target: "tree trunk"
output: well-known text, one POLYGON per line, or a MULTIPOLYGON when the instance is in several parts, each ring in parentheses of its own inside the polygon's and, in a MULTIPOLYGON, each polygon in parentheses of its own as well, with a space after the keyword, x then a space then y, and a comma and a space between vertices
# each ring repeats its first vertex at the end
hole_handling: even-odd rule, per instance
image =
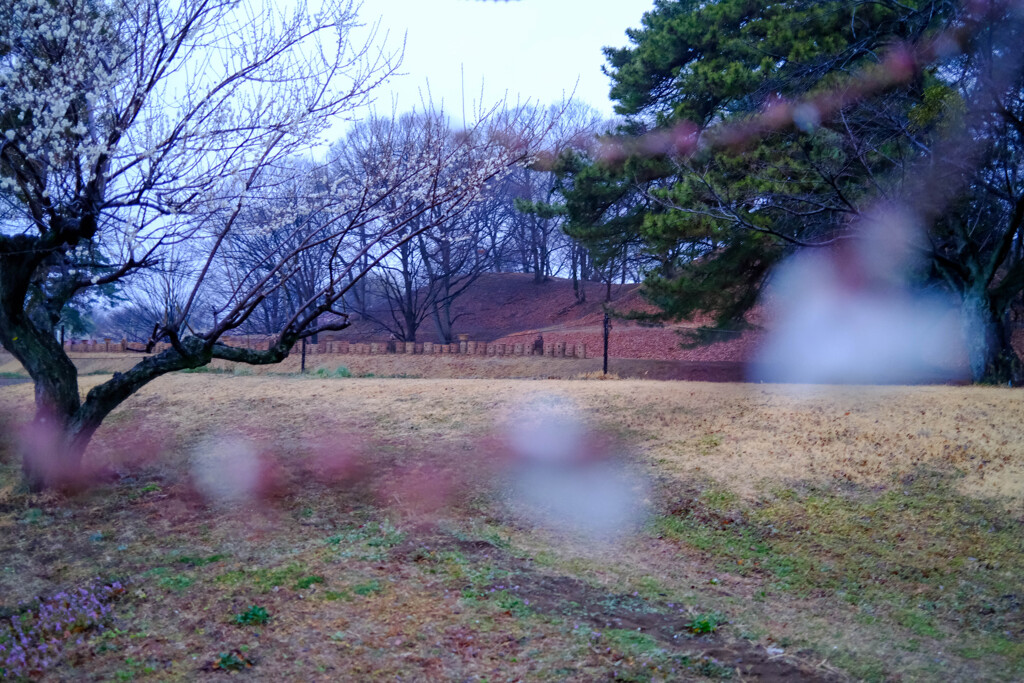
POLYGON ((539 241, 536 230, 531 230, 531 235, 532 243, 531 253, 533 276, 533 280, 535 284, 539 284, 544 281, 544 277, 540 242, 539 241))
POLYGON ((68 476, 74 476, 77 472, 81 454, 67 448, 78 431, 73 419, 81 407, 77 369, 65 353, 51 330, 41 330, 23 315, 9 315, 10 306, 5 308, 0 331, 4 347, 20 362, 34 382, 35 394, 35 419, 29 427, 22 445, 22 467, 26 482, 32 490, 39 490, 52 478, 66 470, 68 476))
POLYGON ((63 488, 78 480, 81 469, 82 457, 89 439, 84 435, 80 437, 74 428, 62 417, 46 411, 37 411, 35 418, 22 435, 20 446, 21 465, 24 481, 31 492, 38 492, 48 487, 63 488))
POLYGON ((50 370, 40 371, 40 365, 26 358, 22 363, 33 377, 35 386, 35 416, 21 443, 21 460, 24 479, 30 490, 37 492, 48 486, 62 486, 78 479, 85 447, 95 428, 84 431, 75 419, 81 405, 78 392, 77 371, 64 354, 44 364, 50 368, 63 365, 60 360, 66 360, 71 369, 61 368, 58 374, 47 374, 50 370))
POLYGON ((961 305, 964 336, 972 378, 976 382, 1019 385, 1024 377, 1021 362, 1012 346, 1009 332, 1000 312, 996 311, 987 291, 969 291, 964 294, 961 305))
POLYGON ((438 337, 442 343, 452 343, 454 340, 451 317, 451 302, 447 297, 440 302, 434 305, 433 316, 438 337))
POLYGON ((577 304, 584 304, 586 299, 585 291, 580 281, 580 277, 582 270, 581 248, 577 244, 573 243, 570 250, 571 260, 571 268, 574 296, 577 304))
POLYGON ((413 279, 412 267, 413 249, 411 242, 406 242, 399 248, 399 253, 401 265, 402 285, 402 313, 405 325, 402 336, 402 341, 415 343, 418 324, 418 312, 417 308, 418 298, 413 279))
POLYGON ((405 329, 403 332, 401 341, 416 343, 416 334, 418 330, 418 324, 417 313, 413 308, 408 308, 403 312, 403 316, 405 324, 405 329))
MULTIPOLYGON (((49 487, 77 486, 81 481, 83 456, 92 437, 103 421, 116 407, 150 381, 168 372, 207 365, 215 354, 194 336, 180 341, 183 354, 172 348, 145 358, 128 371, 114 374, 110 379, 89 391, 85 401, 80 401, 77 369, 57 343, 55 336, 26 329, 12 335, 8 346, 35 381, 36 415, 22 441, 22 468, 27 485, 33 492, 49 487)), ((219 353, 227 359, 258 363, 279 362, 287 353, 294 340, 290 339, 270 350, 257 352, 239 348, 219 347, 219 353)))

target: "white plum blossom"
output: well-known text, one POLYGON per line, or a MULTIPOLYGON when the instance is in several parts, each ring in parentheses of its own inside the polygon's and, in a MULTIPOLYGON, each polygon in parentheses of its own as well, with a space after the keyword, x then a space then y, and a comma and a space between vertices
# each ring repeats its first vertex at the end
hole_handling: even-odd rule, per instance
POLYGON ((530 157, 552 127, 551 117, 530 108, 486 111, 458 132, 440 111, 419 112, 412 126, 373 117, 359 125, 323 159, 315 155, 332 124, 362 114, 375 87, 398 70, 401 55, 375 45, 373 34, 365 44, 352 43, 349 32, 357 23, 355 0, 324 0, 320 11, 292 10, 275 15, 256 0, 232 2, 142 0, 113 4, 100 0, 8 0, 0 4, 0 109, 6 116, 0 140, 0 202, 4 202, 0 241, 15 234, 50 252, 49 294, 64 296, 103 282, 121 282, 137 296, 160 300, 153 341, 191 333, 212 346, 223 335, 241 326, 262 299, 308 274, 310 260, 327 253, 328 264, 280 333, 307 330, 358 281, 403 243, 429 231, 437 232, 480 199, 486 184, 530 157), (272 236, 275 240, 246 269, 231 260, 249 244, 272 236))

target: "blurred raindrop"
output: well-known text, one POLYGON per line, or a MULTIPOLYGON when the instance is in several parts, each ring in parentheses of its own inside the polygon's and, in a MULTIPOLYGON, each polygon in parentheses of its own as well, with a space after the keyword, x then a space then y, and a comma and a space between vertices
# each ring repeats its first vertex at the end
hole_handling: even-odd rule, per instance
POLYGON ((516 414, 506 427, 513 456, 509 495, 513 510, 540 526, 592 540, 610 541, 636 530, 645 518, 648 490, 647 483, 609 455, 601 439, 588 431, 571 401, 549 396, 534 402, 516 414))
POLYGON ((239 437, 220 436, 204 440, 194 448, 190 462, 192 478, 196 490, 209 502, 225 504, 244 503, 259 496, 263 469, 260 458, 253 444, 239 437))
POLYGON ((752 380, 816 384, 878 384, 958 381, 966 375, 966 358, 958 309, 945 297, 915 289, 914 281, 921 265, 917 241, 921 234, 913 214, 891 206, 864 219, 856 237, 829 248, 806 248, 778 267, 767 294, 771 330, 752 368, 752 380))

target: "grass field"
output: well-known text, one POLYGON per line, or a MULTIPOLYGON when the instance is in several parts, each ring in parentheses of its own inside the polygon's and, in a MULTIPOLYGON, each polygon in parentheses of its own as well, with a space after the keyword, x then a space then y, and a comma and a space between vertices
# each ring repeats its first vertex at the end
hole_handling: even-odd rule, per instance
MULTIPOLYGON (((348 374, 401 374, 380 367, 336 372, 332 365, 321 376, 178 374, 154 382, 108 418, 90 449, 89 462, 121 477, 72 496, 27 494, 19 490, 12 434, 31 406, 31 384, 0 387, 0 417, 4 436, 0 490, 0 616, 15 616, 30 645, 46 644, 46 679, 214 680, 235 669, 260 680, 878 680, 1021 680, 1024 676, 1024 438, 1024 404, 1015 390, 978 387, 889 387, 802 391, 777 386, 672 382, 344 377, 348 374), (565 492, 593 505, 574 485, 600 471, 633 483, 643 522, 628 533, 597 538, 523 513, 516 446, 539 409, 556 416, 558 428, 581 424, 579 463, 549 470, 565 492)), ((10 626, 0 626, 0 645, 12 646, 10 626)), ((83 376, 83 391, 104 376, 83 376)))

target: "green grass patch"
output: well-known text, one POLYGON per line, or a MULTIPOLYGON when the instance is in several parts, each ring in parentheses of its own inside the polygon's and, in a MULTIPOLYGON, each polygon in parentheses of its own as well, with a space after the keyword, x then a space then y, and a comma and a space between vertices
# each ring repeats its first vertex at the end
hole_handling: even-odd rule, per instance
POLYGON ((305 590, 316 584, 322 584, 326 581, 325 577, 317 575, 309 575, 301 578, 295 583, 294 588, 297 590, 305 590))
POLYGON ((610 629, 602 632, 605 642, 611 647, 625 654, 633 656, 652 653, 660 649, 658 641, 652 636, 642 632, 623 629, 610 629))
POLYGON ((192 556, 184 555, 176 557, 175 561, 182 564, 186 564, 193 567, 200 567, 215 563, 229 558, 229 555, 223 554, 214 554, 207 556, 192 556))
POLYGON ((384 588, 379 580, 374 579, 369 581, 352 586, 351 591, 357 595, 364 596, 371 596, 383 592, 384 588))
POLYGON ((174 592, 182 592, 186 590, 195 583, 195 578, 181 574, 174 575, 163 577, 158 580, 158 585, 174 592))
POLYGON ((707 455, 722 444, 722 439, 721 435, 712 433, 713 434, 708 434, 700 438, 697 443, 698 449, 702 455, 707 455))
POLYGON ((308 377, 320 379, 343 379, 352 378, 353 376, 352 372, 345 366, 338 366, 332 371, 327 368, 319 368, 311 375, 308 377))
POLYGON ((145 572, 143 576, 149 578, 154 578, 158 587, 178 593, 185 591, 195 583, 195 578, 190 575, 169 567, 156 567, 145 572))
POLYGON ((338 548, 340 556, 345 559, 357 559, 365 561, 381 561, 387 558, 389 549, 400 544, 405 538, 405 533, 392 525, 388 519, 380 522, 370 522, 360 525, 351 527, 342 533, 329 537, 324 541, 329 545, 338 548))
POLYGON ((293 585, 305 574, 303 567, 297 564, 291 564, 284 567, 276 568, 247 569, 233 570, 218 575, 215 579, 216 583, 235 588, 245 586, 251 587, 262 593, 266 593, 278 587, 293 585))
MULTIPOLYGON (((652 522, 651 532, 704 552, 721 571, 764 578, 766 589, 802 595, 828 596, 863 608, 857 619, 876 628, 901 629, 907 642, 914 638, 952 640, 967 652, 998 654, 1017 672, 1024 666, 1024 648, 1007 647, 999 638, 1020 630, 1022 596, 1019 577, 1024 575, 1024 545, 1021 541, 1022 523, 991 502, 963 496, 955 490, 953 478, 921 471, 882 490, 811 488, 781 491, 753 505, 712 490, 679 504, 652 522)), ((870 678, 878 672, 864 670, 863 677, 870 678)))
POLYGON ((917 609, 905 609, 901 610, 896 610, 893 615, 894 621, 918 635, 935 638, 940 638, 943 634, 936 627, 932 618, 921 610, 917 609))
POLYGON ((517 617, 525 617, 531 615, 532 611, 522 597, 510 592, 505 589, 494 594, 493 599, 496 605, 501 609, 517 617))
POLYGON ((334 590, 328 590, 321 593, 320 596, 324 601, 334 601, 343 600, 350 601, 354 598, 349 591, 345 590, 338 591, 334 590))
POLYGON ((236 625, 246 626, 249 625, 263 625, 269 623, 270 617, 268 612, 264 607, 257 605, 252 605, 246 610, 233 616, 231 622, 236 625))
POLYGON ((994 656, 1003 657, 1012 662, 1017 662, 1016 672, 1023 672, 1024 668, 1021 664, 1024 660, 1024 641, 1012 639, 1003 634, 998 634, 977 639, 968 646, 962 647, 959 652, 961 656, 971 659, 985 659, 994 656))

